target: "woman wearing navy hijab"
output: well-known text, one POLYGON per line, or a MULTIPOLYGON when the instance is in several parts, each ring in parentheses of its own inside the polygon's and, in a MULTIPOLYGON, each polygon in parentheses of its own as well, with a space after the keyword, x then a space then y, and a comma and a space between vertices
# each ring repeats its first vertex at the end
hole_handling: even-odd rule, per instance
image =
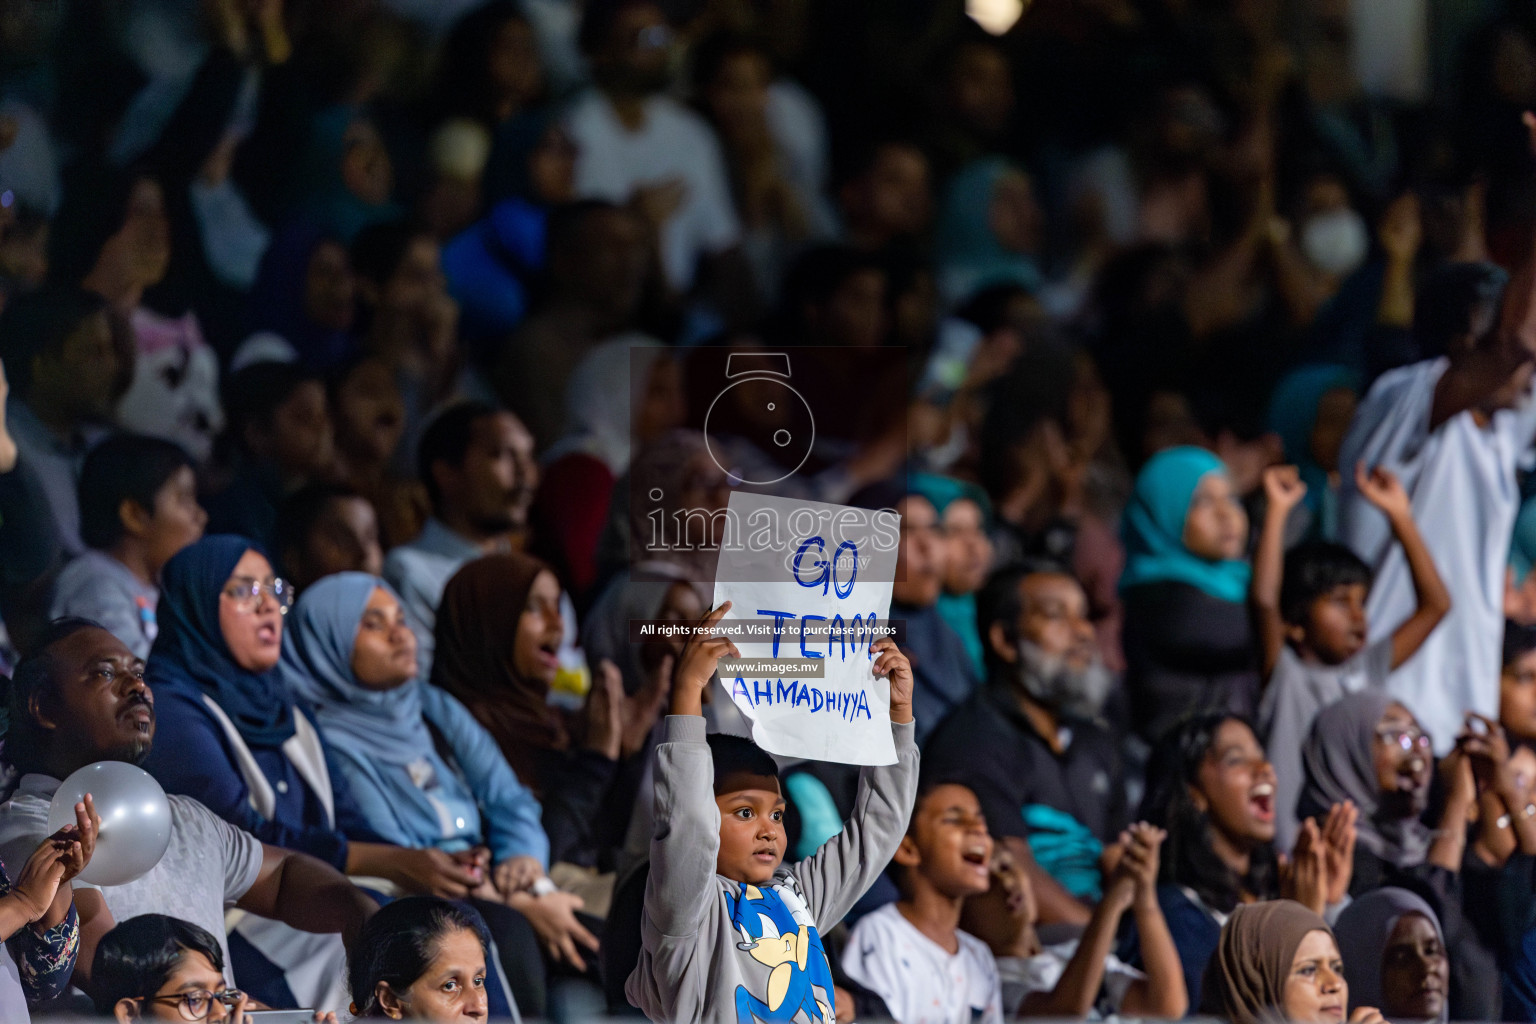
MULTIPOLYGON (((405 891, 461 898, 485 879, 469 861, 434 849, 408 850, 382 842, 354 802, 312 719, 297 703, 278 671, 285 615, 292 599, 288 583, 275 577, 269 560, 257 545, 243 537, 215 534, 179 552, 163 569, 158 635, 145 672, 156 701, 157 741, 144 765, 168 792, 187 795, 266 843, 314 855, 350 875, 381 878, 405 891)), ((243 985, 269 1006, 324 1005, 340 975, 328 976, 327 966, 340 949, 308 949, 313 937, 249 915, 230 939, 231 956, 243 985)))

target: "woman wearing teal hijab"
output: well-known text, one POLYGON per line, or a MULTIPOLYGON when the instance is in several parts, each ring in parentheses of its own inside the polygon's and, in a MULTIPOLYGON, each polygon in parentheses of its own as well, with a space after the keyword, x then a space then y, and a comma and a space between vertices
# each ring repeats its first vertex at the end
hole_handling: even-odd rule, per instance
POLYGON ((1359 376, 1347 367, 1325 364, 1312 364, 1298 367, 1280 380, 1271 397, 1268 417, 1269 429, 1282 440, 1286 461, 1296 465, 1307 490, 1302 503, 1310 515, 1305 538, 1331 540, 1337 536, 1337 496, 1338 452, 1358 401, 1359 376))
POLYGON ((938 219, 936 234, 936 256, 939 290, 947 306, 956 307, 986 287, 1004 284, 1019 285, 1032 293, 1040 287, 1041 275, 1034 254, 1039 242, 1041 217, 1028 177, 1013 163, 999 156, 974 161, 956 174, 947 188, 938 219))
POLYGON ((1258 693, 1259 675, 1246 599, 1251 571, 1246 557, 1248 522, 1220 460, 1206 449, 1180 446, 1158 453, 1142 468, 1124 516, 1123 529, 1127 560, 1120 586, 1125 602, 1124 644, 1127 663, 1127 682, 1137 726, 1149 740, 1157 737, 1183 715, 1195 711, 1224 711, 1242 715, 1251 713, 1258 693))
POLYGON ((977 623, 975 593, 984 582, 991 568, 992 546, 988 533, 991 503, 979 485, 936 474, 917 473, 908 478, 911 491, 927 498, 938 513, 950 550, 944 588, 937 605, 940 616, 961 637, 978 679, 986 678, 984 655, 977 623))

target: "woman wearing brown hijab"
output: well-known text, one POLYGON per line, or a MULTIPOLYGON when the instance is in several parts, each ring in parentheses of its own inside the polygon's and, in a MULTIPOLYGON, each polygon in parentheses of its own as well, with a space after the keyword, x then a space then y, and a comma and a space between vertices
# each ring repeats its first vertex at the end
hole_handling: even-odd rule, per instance
POLYGON ((431 681, 461 701, 497 742, 519 779, 539 795, 543 804, 543 823, 551 844, 551 861, 611 871, 610 855, 622 845, 643 760, 638 756, 661 704, 646 691, 626 698, 618 670, 606 662, 597 673, 585 712, 574 716, 548 703, 549 690, 558 669, 557 653, 563 634, 559 582, 544 563, 522 554, 486 556, 466 564, 447 584, 435 623, 436 648, 431 681))
MULTIPOLYGON (((1343 966, 1332 931, 1320 915, 1289 899, 1239 906, 1224 924, 1216 951, 1209 964, 1203 987, 1203 1012, 1237 1024, 1340 1024, 1345 1020, 1349 1001, 1343 966)), ((1347 1017, 1354 1024, 1385 1024, 1381 1013, 1372 1007, 1360 1007, 1347 1017)))

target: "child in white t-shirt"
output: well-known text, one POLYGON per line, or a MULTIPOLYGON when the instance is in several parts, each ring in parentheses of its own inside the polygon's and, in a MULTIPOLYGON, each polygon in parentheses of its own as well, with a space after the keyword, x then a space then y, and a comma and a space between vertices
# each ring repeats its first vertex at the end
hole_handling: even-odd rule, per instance
POLYGON ((1000 1024, 1003 1018, 998 976, 991 952, 982 941, 958 929, 965 897, 988 891, 993 844, 975 794, 964 785, 937 784, 919 793, 908 829, 892 861, 898 866, 902 899, 860 919, 852 930, 841 962, 847 977, 883 1000, 891 1017, 900 1024, 1000 1024))

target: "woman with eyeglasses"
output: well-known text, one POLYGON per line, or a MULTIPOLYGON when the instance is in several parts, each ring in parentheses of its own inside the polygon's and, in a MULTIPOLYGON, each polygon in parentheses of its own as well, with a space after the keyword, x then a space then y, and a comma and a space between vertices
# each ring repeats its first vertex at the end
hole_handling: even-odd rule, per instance
MULTIPOLYGON (((1275 772, 1249 721, 1231 714, 1213 713, 1184 717, 1154 748, 1147 770, 1147 789, 1139 816, 1167 830, 1157 896, 1182 964, 1191 1007, 1201 1006, 1202 988, 1224 924, 1240 906, 1287 895, 1319 914, 1335 912, 1349 888, 1354 827, 1351 807, 1341 802, 1317 826, 1307 823, 1290 855, 1289 864, 1307 864, 1308 871, 1285 870, 1276 844, 1275 772)), ((1140 960, 1139 937, 1132 928, 1121 945, 1120 957, 1133 965, 1140 960)))
MULTIPOLYGON (((1435 766, 1431 740, 1408 708, 1383 691, 1365 690, 1330 705, 1319 714, 1301 754, 1305 778, 1297 814, 1304 822, 1334 802, 1352 800, 1359 813, 1350 895, 1357 897, 1388 885, 1405 888, 1422 895, 1440 922, 1451 957, 1450 1019, 1500 1019, 1500 978, 1496 957, 1498 915, 1494 908, 1474 922, 1468 915, 1478 909, 1467 896, 1472 880, 1498 889, 1499 867, 1486 864, 1468 847, 1469 825, 1484 804, 1483 796, 1497 795, 1509 756, 1496 722, 1469 714, 1469 728, 1439 766, 1445 800, 1432 828, 1424 822, 1435 766)), ((1487 816, 1482 828, 1526 833, 1536 851, 1536 824, 1527 817, 1487 816)))
MULTIPOLYGON (((159 632, 144 674, 156 704, 157 739, 144 765, 168 792, 189 796, 264 842, 315 856, 351 876, 380 879, 410 893, 438 893, 460 898, 485 880, 472 855, 451 855, 436 849, 406 849, 384 842, 357 805, 314 720, 285 685, 279 666, 286 614, 292 603, 291 585, 274 575, 270 560, 254 542, 235 535, 213 535, 179 552, 163 569, 159 632)), ((340 940, 335 936, 312 936, 267 919, 247 916, 237 925, 229 943, 236 976, 267 979, 245 987, 268 1005, 342 1006, 340 940)))
MULTIPOLYGON (((91 977, 96 1010, 102 1017, 116 1020, 120 1024, 148 1020, 245 1024, 250 999, 245 993, 228 987, 223 972, 223 957, 218 940, 199 925, 164 915, 146 913, 120 923, 98 941, 91 977)), ((336 1024, 335 1013, 315 1013, 316 1024, 336 1024)))

